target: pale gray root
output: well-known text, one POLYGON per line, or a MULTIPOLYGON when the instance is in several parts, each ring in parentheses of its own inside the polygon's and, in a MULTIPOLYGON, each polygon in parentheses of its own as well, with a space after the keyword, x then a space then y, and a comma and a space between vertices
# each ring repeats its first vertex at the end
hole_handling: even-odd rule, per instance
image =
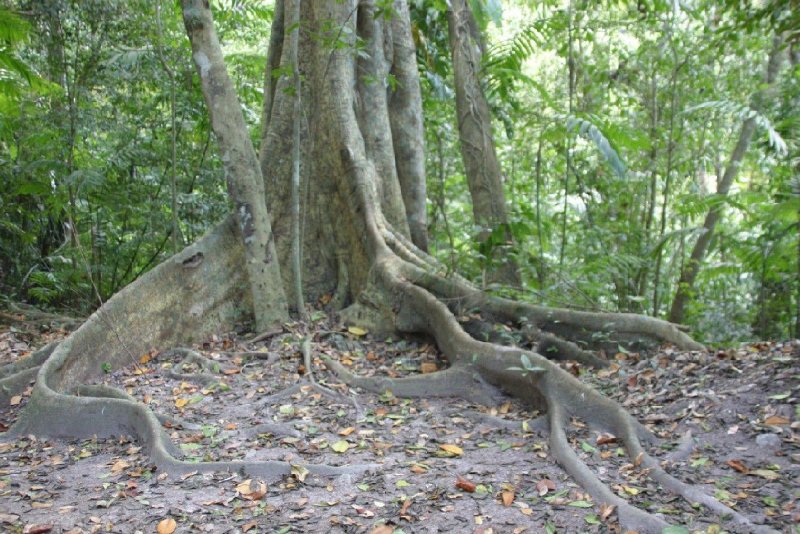
POLYGON ((688 430, 681 439, 681 440, 677 447, 667 455, 665 461, 669 464, 675 464, 686 460, 691 455, 695 447, 692 431, 688 430))
POLYGON ((288 424, 275 423, 261 423, 245 430, 243 435, 247 438, 253 438, 261 434, 270 434, 276 437, 292 437, 299 438, 303 436, 303 434, 288 424))
POLYGON ((6 405, 13 396, 21 394, 35 379, 39 368, 47 359, 57 347, 59 342, 52 342, 26 357, 21 358, 11 363, 0 368, 0 405, 6 405))
POLYGON ((346 396, 336 392, 317 382, 314 377, 311 354, 311 341, 309 336, 305 336, 301 343, 301 350, 306 374, 304 378, 309 381, 316 390, 321 392, 329 398, 337 401, 341 403, 348 403, 353 404, 356 414, 356 419, 361 419, 363 416, 363 410, 357 400, 355 395, 346 396))
POLYGON ((621 527, 626 531, 661 532, 665 527, 669 526, 667 522, 632 505, 612 492, 606 484, 599 480, 583 461, 579 459, 568 442, 564 428, 564 417, 563 410, 558 402, 554 402, 548 407, 550 439, 549 437, 550 452, 556 460, 565 470, 572 477, 590 494, 597 504, 615 505, 621 527))
MULTIPOLYGON (((566 439, 564 420, 568 417, 578 417, 617 436, 626 446, 628 454, 637 466, 642 461, 656 482, 693 503, 699 502, 723 517, 731 517, 736 528, 745 528, 757 531, 761 528, 709 495, 670 476, 642 450, 640 439, 650 437, 650 432, 636 421, 617 403, 584 384, 552 362, 536 353, 475 340, 463 330, 448 307, 431 292, 403 277, 400 273, 420 274, 413 265, 395 259, 385 261, 381 273, 384 284, 405 297, 398 320, 404 330, 426 332, 434 337, 437 344, 458 372, 460 366, 468 366, 487 381, 538 407, 546 407, 549 418, 551 454, 593 497, 596 502, 616 506, 622 527, 647 532, 660 532, 668 524, 661 518, 637 508, 615 494, 578 458, 566 439), (520 362, 524 354, 531 366, 522 372, 520 362)), ((359 385, 365 380, 367 385, 380 389, 383 379, 368 379, 347 377, 347 382, 359 385)), ((422 377, 423 382, 434 383, 433 374, 422 377)))
POLYGON ((535 335, 547 336, 543 339, 547 345, 557 348, 558 352, 544 355, 557 359, 572 359, 593 367, 605 367, 607 362, 583 349, 571 341, 563 339, 558 332, 549 332, 550 329, 562 330, 567 329, 597 333, 611 333, 641 336, 660 342, 670 343, 683 350, 705 350, 704 346, 696 342, 683 331, 684 327, 658 319, 635 314, 619 313, 587 312, 538 306, 489 295, 464 278, 456 274, 447 275, 448 268, 422 251, 400 233, 393 230, 383 220, 379 225, 384 243, 402 260, 399 270, 403 277, 429 291, 448 305, 454 313, 478 309, 500 319, 518 323, 522 329, 535 335))
POLYGON ((498 399, 498 391, 486 383, 476 374, 472 373, 466 365, 454 367, 433 373, 399 378, 381 377, 364 377, 353 374, 342 365, 328 356, 322 356, 323 362, 341 381, 351 387, 357 387, 373 393, 380 394, 391 392, 394 396, 408 398, 454 397, 461 398, 473 403, 488 406, 496 404, 498 399))
POLYGON ((59 342, 52 342, 47 345, 37 350, 26 357, 22 357, 15 361, 0 368, 0 379, 5 378, 23 371, 33 368, 37 368, 46 361, 56 347, 58 346, 59 342))
MULTIPOLYGON (((112 297, 77 330, 59 344, 39 369, 31 397, 11 429, 3 435, 4 441, 31 434, 44 437, 75 439, 129 435, 138 440, 159 470, 172 474, 219 471, 242 472, 255 478, 272 479, 290 474, 293 466, 287 462, 186 462, 178 459, 176 448, 166 435, 157 415, 145 405, 132 399, 127 393, 108 386, 83 386, 101 377, 109 364, 114 370, 131 364, 131 356, 193 343, 217 333, 231 331, 237 323, 246 320, 251 309, 248 279, 241 266, 245 258, 234 219, 229 217, 196 243, 164 262, 112 297), (199 263, 192 259, 202 257, 199 263)), ((376 467, 371 465, 333 466, 312 464, 306 466, 312 474, 324 476, 355 475, 376 467)))
POLYGON ((519 420, 511 420, 483 412, 470 410, 462 411, 451 410, 447 414, 448 416, 459 414, 466 418, 471 420, 477 424, 484 424, 498 429, 521 433, 532 433, 543 434, 547 433, 549 424, 547 416, 540 416, 533 419, 519 420))
POLYGON ((220 378, 211 373, 218 372, 220 368, 220 364, 191 349, 178 347, 171 349, 161 354, 162 357, 169 357, 175 355, 183 357, 172 369, 167 371, 168 376, 176 380, 187 381, 192 381, 207 386, 220 382, 220 378), (186 366, 195 365, 207 372, 194 373, 190 372, 183 372, 186 366))
MULTIPOLYGON (((104 398, 114 398, 127 400, 134 403, 139 402, 136 398, 121 389, 102 384, 82 384, 73 389, 70 393, 78 396, 104 398)), ((184 419, 168 414, 154 412, 158 420, 163 426, 171 428, 178 427, 190 430, 198 430, 202 428, 200 425, 186 421, 184 419)), ((174 454, 180 455, 180 449, 174 448, 174 454)))
POLYGON ((0 406, 4 406, 9 402, 11 398, 22 393, 36 378, 39 367, 33 367, 18 372, 4 378, 0 379, 0 406))

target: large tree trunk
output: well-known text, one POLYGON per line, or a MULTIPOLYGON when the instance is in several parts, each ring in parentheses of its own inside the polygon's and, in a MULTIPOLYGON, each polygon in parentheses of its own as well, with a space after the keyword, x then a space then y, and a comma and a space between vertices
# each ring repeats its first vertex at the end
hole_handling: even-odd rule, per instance
MULTIPOLYGON (((721 216, 722 207, 716 203, 709 211, 704 221, 701 233, 692 250, 689 260, 682 269, 669 317, 670 322, 679 323, 683 321, 686 305, 691 297, 696 279, 707 252, 717 224, 721 216)), ((738 139, 717 189, 717 195, 723 197, 727 195, 737 175, 743 159, 757 126, 755 117, 751 116, 743 122, 738 139)), ((764 76, 766 87, 760 90, 754 95, 751 106, 755 112, 759 112, 768 94, 769 89, 776 79, 783 61, 784 49, 783 39, 779 35, 774 40, 767 64, 765 76, 764 76)))
MULTIPOLYGON (((615 505, 623 529, 660 533, 666 522, 629 504, 604 485, 578 457, 566 438, 566 424, 573 416, 614 434, 625 444, 628 454, 665 488, 708 507, 713 513, 730 516, 742 529, 757 530, 745 517, 705 494, 672 478, 643 450, 640 440, 649 433, 618 405, 587 386, 542 354, 602 365, 603 361, 561 336, 588 343, 599 337, 616 341, 642 338, 670 342, 687 349, 702 349, 671 323, 631 314, 598 314, 546 308, 490 297, 459 276, 445 276, 447 270, 411 242, 394 154, 389 100, 385 86, 375 83, 392 68, 391 18, 409 19, 406 5, 398 1, 389 19, 380 15, 372 1, 317 0, 300 3, 299 65, 304 81, 304 102, 312 103, 301 129, 303 156, 302 176, 305 251, 303 279, 307 298, 332 293, 344 319, 378 330, 430 336, 451 364, 445 371, 400 379, 355 377, 329 356, 319 354, 327 368, 348 384, 376 392, 390 390, 397 396, 453 395, 489 405, 501 389, 547 411, 551 455, 590 493, 597 504, 615 505), (533 350, 475 340, 456 319, 463 311, 481 309, 486 322, 505 321, 539 342, 533 350)), ((247 243, 237 238, 232 218, 205 238, 164 263, 114 297, 50 355, 39 370, 36 386, 24 414, 9 433, 77 437, 133 433, 146 444, 158 468, 171 472, 234 470, 267 479, 290 473, 292 466, 285 462, 187 462, 180 459, 152 411, 125 393, 108 387, 82 385, 101 372, 103 361, 120 368, 144 352, 186 342, 229 327, 250 307, 246 279, 247 243)), ((293 81, 281 78, 267 96, 272 99, 262 154, 269 175, 268 200, 275 219, 275 240, 284 278, 291 272, 291 161, 289 149, 293 95, 281 88, 293 81)), ((312 464, 311 472, 330 475, 363 471, 367 466, 332 467, 312 464)), ((280 1, 276 12, 284 15, 283 27, 289 29, 297 0, 280 1)), ((191 3, 204 21, 211 21, 207 5, 200 1, 191 3)), ((286 65, 290 48, 285 34, 277 65, 286 65)), ((31 372, 29 367, 7 377, 14 383, 31 372)), ((221 56, 214 56, 213 69, 224 68, 221 56)))
POLYGON ((257 328, 264 331, 288 319, 287 303, 280 276, 280 267, 276 257, 270 219, 265 202, 264 186, 257 158, 246 127, 238 99, 224 63, 221 49, 213 24, 213 20, 205 0, 183 0, 182 5, 186 30, 192 45, 193 57, 200 79, 202 90, 209 112, 212 127, 218 142, 229 192, 233 202, 247 258, 245 263, 249 278, 257 328))
POLYGON ((474 220, 477 225, 484 229, 478 236, 479 240, 486 245, 484 249, 489 256, 488 281, 519 285, 520 280, 517 264, 509 255, 511 240, 502 181, 502 171, 495 149, 490 110, 480 82, 481 51, 480 36, 472 13, 465 0, 452 0, 447 13, 449 40, 452 56, 456 98, 456 108, 462 157, 472 202, 474 220))

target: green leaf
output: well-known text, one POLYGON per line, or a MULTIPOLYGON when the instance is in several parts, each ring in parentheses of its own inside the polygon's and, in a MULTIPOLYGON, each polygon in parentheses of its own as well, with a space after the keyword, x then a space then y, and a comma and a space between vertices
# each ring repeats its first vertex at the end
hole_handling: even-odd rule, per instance
POLYGON ((689 530, 682 526, 676 526, 673 525, 666 527, 662 530, 661 534, 690 534, 689 530))
POLYGON ((331 445, 331 449, 340 454, 346 452, 350 448, 350 444, 346 441, 340 440, 331 445))

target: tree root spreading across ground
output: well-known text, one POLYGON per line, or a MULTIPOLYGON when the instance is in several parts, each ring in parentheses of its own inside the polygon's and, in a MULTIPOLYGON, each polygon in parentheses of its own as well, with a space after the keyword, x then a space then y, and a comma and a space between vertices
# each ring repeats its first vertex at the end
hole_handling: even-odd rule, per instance
MULTIPOLYGON (((495 402, 501 389, 548 413, 551 455, 584 487, 598 505, 614 505, 623 529, 658 533, 667 523, 664 519, 633 506, 612 492, 575 453, 566 439, 565 424, 575 417, 618 437, 636 467, 645 469, 658 484, 694 503, 699 501, 711 512, 729 520, 730 527, 745 531, 768 531, 716 499, 667 475, 659 463, 644 451, 639 440, 648 433, 621 406, 580 381, 552 361, 532 351, 476 340, 464 331, 445 301, 471 306, 479 299, 491 316, 543 324, 547 319, 584 325, 598 323, 617 332, 659 336, 689 349, 697 346, 673 325, 642 317, 609 314, 597 316, 557 310, 544 310, 484 296, 461 278, 447 279, 434 274, 439 266, 387 231, 375 228, 373 235, 379 249, 376 282, 384 284, 401 305, 396 320, 399 331, 430 334, 450 364, 448 370, 407 378, 358 378, 327 356, 322 360, 346 383, 381 394, 389 391, 401 397, 455 396, 486 404, 495 402)), ((319 475, 356 475, 376 466, 368 465, 335 466, 314 464, 297 465, 283 461, 212 461, 196 463, 182 460, 153 410, 127 394, 110 388, 84 385, 106 367, 117 349, 115 366, 137 364, 137 356, 153 349, 169 349, 174 342, 174 331, 160 321, 159 309, 140 316, 153 318, 123 331, 108 326, 122 324, 112 319, 124 309, 137 304, 135 296, 155 294, 151 287, 175 276, 167 270, 181 270, 180 257, 140 280, 140 290, 121 293, 97 312, 83 327, 56 347, 39 370, 33 394, 18 423, 4 436, 9 439, 31 434, 72 438, 93 436, 134 435, 144 443, 154 464, 165 472, 178 474, 213 471, 246 472, 249 476, 274 479, 300 469, 319 475), (111 337, 107 346, 97 341, 100 335, 111 337), (154 336, 139 338, 149 327, 154 336)), ((173 300, 161 306, 175 305, 190 293, 201 296, 180 303, 187 317, 198 319, 199 326, 181 330, 201 334, 206 316, 197 313, 198 306, 236 317, 237 310, 223 308, 235 287, 236 278, 218 293, 206 295, 189 280, 184 280, 185 294, 173 294, 173 300)), ((178 350, 179 359, 167 373, 171 378, 190 381, 198 377, 201 385, 209 386, 209 371, 215 371, 218 364, 192 351, 178 350), (191 363, 200 365, 198 374, 174 373, 191 363)), ((218 260, 211 249, 206 251, 207 276, 219 276, 228 264, 222 255, 218 260)), ((312 374, 308 381, 309 390, 317 390, 312 374)), ((309 345, 303 349, 309 359, 309 345)))
MULTIPOLYGON (((310 336, 310 349, 318 380, 331 390, 342 391, 341 384, 324 371, 329 362, 346 381, 359 380, 359 389, 375 389, 380 395, 360 395, 365 416, 358 420, 353 405, 344 397, 336 403, 306 384, 289 396, 257 409, 247 403, 292 387, 300 377, 299 341, 308 335, 297 329, 279 336, 265 352, 282 355, 276 362, 250 364, 232 353, 253 351, 252 345, 230 352, 228 335, 194 350, 230 374, 217 373, 219 387, 207 387, 174 378, 169 373, 182 358, 171 352, 151 353, 152 360, 105 374, 73 393, 124 395, 126 389, 165 416, 161 428, 178 447, 172 452, 190 462, 246 463, 257 458, 272 458, 296 466, 294 475, 268 477, 267 509, 286 508, 286 513, 270 512, 270 522, 313 530, 350 524, 369 525, 388 520, 415 532, 432 522, 440 529, 472 530, 453 522, 453 513, 481 516, 499 531, 512 530, 512 525, 540 528, 551 522, 559 531, 596 530, 592 526, 604 508, 574 509, 569 503, 595 502, 546 461, 556 456, 552 435, 548 447, 546 429, 537 430, 552 414, 542 417, 498 396, 491 410, 437 397, 409 402, 385 391, 387 385, 438 380, 450 370, 429 345, 373 342, 353 336, 343 329, 341 334, 310 336), (290 517, 291 503, 307 493, 313 504, 326 501, 325 481, 312 474, 300 484, 301 464, 311 461, 337 465, 377 462, 384 476, 334 477, 334 494, 344 502, 290 517), (459 476, 487 486, 491 497, 512 486, 516 502, 509 508, 492 499, 480 501, 480 494, 466 494, 452 486, 459 476), (464 449, 463 456, 447 454, 437 446, 450 442, 464 449), (346 440, 351 448, 341 455, 330 450, 336 440, 346 440), (384 512, 372 505, 373 500, 383 500, 395 493, 384 512), (543 481, 554 488, 541 497, 538 492, 543 481), (403 498, 413 500, 402 519, 403 498), (407 480, 408 488, 395 487, 398 480, 407 480), (434 365, 443 369, 431 374, 434 365)), ((629 404, 642 419, 659 421, 658 462, 672 462, 683 477, 719 480, 716 491, 750 516, 770 494, 787 514, 786 499, 791 499, 792 467, 781 465, 782 486, 750 475, 732 470, 719 455, 745 449, 758 427, 750 428, 744 421, 767 420, 776 412, 749 412, 731 420, 724 412, 745 402, 756 407, 755 397, 744 395, 731 367, 745 370, 745 380, 757 383, 757 395, 774 395, 785 388, 792 373, 789 354, 773 364, 770 356, 745 349, 727 361, 707 352, 659 354, 655 360, 620 354, 627 361, 611 361, 611 367, 584 375, 590 382, 629 404), (686 429, 693 429, 699 439, 719 425, 712 462, 693 468, 708 452, 702 441, 686 463, 674 455, 687 444, 686 429), (716 371, 715 395, 709 395, 702 377, 716 371), (773 369, 771 376, 752 374, 759 368, 773 369), (727 435, 732 421, 742 428, 734 435, 727 435), (652 387, 655 381, 681 391, 652 387), (669 454, 663 446, 676 444, 669 454), (783 496, 773 490, 783 486, 783 496)), ((564 450, 589 467, 596 478, 638 508, 662 511, 670 522, 692 521, 692 531, 705 529, 719 521, 726 530, 743 531, 705 509, 669 499, 643 461, 625 463, 616 448, 620 438, 584 424, 578 418, 563 418, 564 450)), ((68 461, 53 472, 81 487, 81 478, 67 475, 85 464, 97 486, 97 475, 123 459, 131 467, 112 473, 110 489, 138 483, 143 497, 150 501, 164 500, 149 493, 150 484, 135 473, 152 468, 152 458, 125 452, 125 443, 87 441, 66 457, 61 445, 21 438, 1 446, 7 461, 28 450, 20 463, 0 464, 0 474, 11 472, 13 481, 57 488, 35 477, 36 465, 57 453, 68 461), (80 460, 76 452, 89 450, 94 455, 80 460), (113 458, 101 452, 118 449, 113 458), (95 456, 103 463, 89 467, 95 456)), ((187 503, 216 500, 191 488, 197 476, 230 495, 246 475, 193 475, 194 470, 179 477, 152 479, 155 490, 172 480, 168 494, 187 495, 187 503)), ((135 521, 140 504, 129 497, 102 492, 96 497, 103 507, 66 513, 62 519, 76 525, 93 514, 112 522, 135 521)), ((248 524, 251 511, 243 515, 229 497, 218 502, 211 522, 231 513, 228 526, 248 524)), ((0 489, 0 511, 24 511, 29 491, 7 493, 0 489)), ((751 469, 781 460, 763 454, 760 459, 739 456, 751 469)), ((47 509, 39 508, 23 514, 27 519, 46 518, 47 509)), ((776 527, 789 518, 773 514, 768 521, 776 527)), ((69 495, 54 499, 54 508, 69 503, 69 495)), ((615 508, 606 523, 613 527, 617 517, 615 508)), ((78 490, 90 495, 98 492, 90 487, 78 490)), ((140 510, 138 521, 149 514, 140 510)), ((747 454, 761 454, 757 447, 747 454)))

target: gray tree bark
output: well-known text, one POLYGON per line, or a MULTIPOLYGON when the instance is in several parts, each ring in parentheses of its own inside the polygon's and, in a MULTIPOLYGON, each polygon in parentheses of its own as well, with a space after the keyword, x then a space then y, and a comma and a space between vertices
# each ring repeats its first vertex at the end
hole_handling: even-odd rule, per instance
POLYGON ((233 203, 246 254, 246 265, 252 296, 256 326, 260 330, 266 330, 288 319, 288 308, 280 274, 270 220, 265 201, 264 185, 257 159, 233 85, 228 75, 208 4, 206 0, 182 0, 183 18, 192 47, 194 62, 200 78, 202 90, 209 112, 212 128, 218 141, 229 193, 233 203))

